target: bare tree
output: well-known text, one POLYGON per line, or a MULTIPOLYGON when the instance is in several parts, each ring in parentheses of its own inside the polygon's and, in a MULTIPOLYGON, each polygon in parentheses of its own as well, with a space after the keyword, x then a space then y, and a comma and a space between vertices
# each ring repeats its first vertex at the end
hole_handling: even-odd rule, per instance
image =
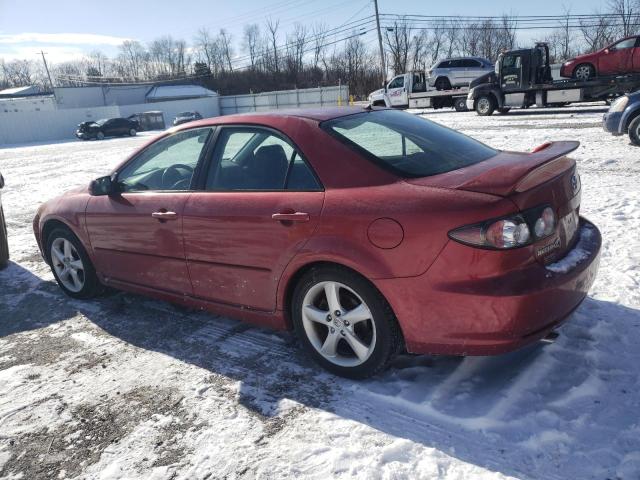
POLYGON ((328 28, 326 24, 322 23, 318 23, 314 25, 312 33, 313 37, 313 68, 317 69, 319 64, 322 63, 326 72, 327 70, 326 55, 326 45, 328 38, 328 28))
POLYGON ((253 71, 256 67, 256 63, 259 52, 260 46, 259 44, 260 40, 260 30, 258 24, 252 24, 248 25, 245 25, 243 35, 243 50, 249 54, 250 66, 253 71))
POLYGON ((410 28, 406 20, 395 21, 393 27, 388 27, 385 32, 385 39, 391 59, 390 67, 396 75, 407 71, 411 38, 410 28))
POLYGON ((614 30, 613 23, 610 17, 607 17, 597 12, 598 18, 589 18, 584 20, 580 20, 580 29, 587 48, 587 52, 592 52, 600 49, 612 42, 616 34, 614 30))
POLYGON ((626 37, 640 32, 640 0, 608 0, 608 6, 611 12, 615 14, 620 24, 615 29, 617 32, 618 36, 626 37))
POLYGON ((229 71, 233 71, 232 61, 231 59, 233 55, 232 38, 230 34, 224 29, 221 29, 219 33, 218 39, 220 51, 226 65, 229 71))
POLYGON ((135 78, 140 78, 142 74, 142 65, 147 57, 147 52, 143 45, 136 41, 125 40, 119 47, 120 52, 121 74, 126 77, 135 78))
POLYGON ((273 71, 279 72, 279 64, 277 42, 277 34, 279 26, 279 20, 275 21, 274 22, 270 17, 267 21, 268 37, 268 41, 271 46, 271 51, 273 66, 273 71))

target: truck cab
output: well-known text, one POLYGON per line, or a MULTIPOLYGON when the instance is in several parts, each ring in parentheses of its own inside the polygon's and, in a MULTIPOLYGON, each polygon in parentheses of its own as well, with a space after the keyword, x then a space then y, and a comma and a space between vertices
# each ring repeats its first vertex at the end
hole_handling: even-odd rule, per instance
POLYGON ((401 108, 405 108, 409 107, 409 101, 412 94, 427 92, 427 82, 426 73, 422 71, 415 71, 398 75, 394 77, 387 83, 386 88, 372 92, 369 96, 370 103, 374 106, 386 106, 385 93, 390 107, 401 108))

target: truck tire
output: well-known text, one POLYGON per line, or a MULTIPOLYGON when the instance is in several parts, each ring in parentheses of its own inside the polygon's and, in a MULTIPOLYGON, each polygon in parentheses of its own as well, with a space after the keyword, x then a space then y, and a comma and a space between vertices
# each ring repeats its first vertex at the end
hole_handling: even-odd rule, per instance
POLYGON ((492 115, 496 108, 496 103, 495 98, 491 95, 483 95, 476 99, 475 104, 475 109, 477 114, 481 116, 488 116, 492 115))
POLYGON ((596 76, 596 71, 593 65, 587 63, 581 64, 577 66, 574 70, 573 74, 573 78, 577 80, 584 81, 590 80, 596 76))
POLYGON ((468 109, 466 105, 466 98, 464 97, 459 97, 454 100, 454 107, 457 112, 463 112, 468 111, 468 109))
POLYGON ((631 122, 629 126, 629 136, 632 143, 637 146, 640 146, 640 115, 637 115, 631 122))
POLYGON ((451 90, 452 87, 450 81, 447 77, 438 77, 436 80, 434 85, 436 89, 437 90, 441 91, 442 90, 451 90))

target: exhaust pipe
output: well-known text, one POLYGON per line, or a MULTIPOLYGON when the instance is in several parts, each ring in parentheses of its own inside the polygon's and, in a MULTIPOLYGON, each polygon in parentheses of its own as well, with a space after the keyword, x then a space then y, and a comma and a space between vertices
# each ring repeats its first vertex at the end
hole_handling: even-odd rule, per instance
POLYGON ((559 336, 559 335, 560 334, 555 331, 551 331, 544 337, 540 340, 542 342, 548 344, 553 344, 559 336))

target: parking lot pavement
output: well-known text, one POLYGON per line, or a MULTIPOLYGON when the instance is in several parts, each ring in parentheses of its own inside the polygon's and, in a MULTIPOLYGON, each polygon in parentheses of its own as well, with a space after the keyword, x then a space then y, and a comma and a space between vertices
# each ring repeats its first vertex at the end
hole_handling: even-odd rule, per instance
POLYGON ((640 380, 637 366, 640 360, 640 238, 640 149, 630 146, 627 138, 611 137, 600 129, 601 107, 517 111, 505 116, 479 117, 474 113, 428 112, 425 117, 460 130, 498 149, 528 150, 548 140, 579 140, 582 146, 572 154, 578 161, 583 188, 581 213, 599 226, 604 239, 599 277, 589 297, 564 327, 558 342, 492 358, 400 357, 387 373, 366 382, 352 382, 332 377, 306 360, 293 337, 129 294, 113 293, 94 301, 75 301, 63 296, 38 253, 30 224, 39 202, 104 174, 144 141, 145 137, 0 148, 0 169, 8 182, 3 194, 13 263, 0 274, 0 478, 146 478, 163 479, 248 478, 452 478, 637 479, 640 468, 640 380))

